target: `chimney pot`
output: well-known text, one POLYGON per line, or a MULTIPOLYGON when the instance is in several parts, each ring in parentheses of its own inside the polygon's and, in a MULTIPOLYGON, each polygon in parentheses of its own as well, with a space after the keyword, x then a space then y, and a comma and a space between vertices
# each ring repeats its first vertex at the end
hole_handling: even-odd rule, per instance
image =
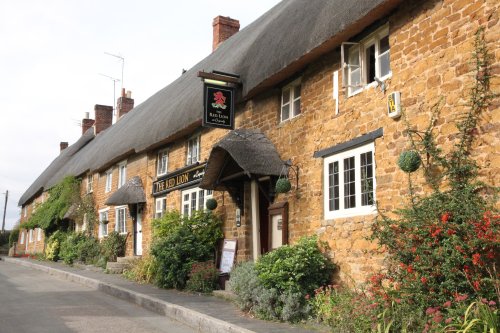
POLYGON ((85 115, 83 119, 82 120, 82 135, 86 133, 87 130, 91 128, 94 124, 96 122, 92 119, 89 119, 89 112, 85 112, 85 115))
POLYGON ((68 147, 68 142, 60 142, 60 150, 61 152, 68 147))
POLYGON ((113 113, 113 107, 111 106, 100 105, 96 104, 94 108, 95 114, 95 133, 96 135, 110 127, 112 125, 113 113))
POLYGON ((122 96, 118 98, 117 102, 118 120, 127 113, 134 108, 134 101, 131 97, 132 92, 130 90, 125 93, 125 89, 123 87, 122 92, 122 96))
POLYGON ((213 21, 213 51, 215 51, 220 44, 238 32, 240 27, 239 21, 229 17, 219 16, 215 17, 213 21))

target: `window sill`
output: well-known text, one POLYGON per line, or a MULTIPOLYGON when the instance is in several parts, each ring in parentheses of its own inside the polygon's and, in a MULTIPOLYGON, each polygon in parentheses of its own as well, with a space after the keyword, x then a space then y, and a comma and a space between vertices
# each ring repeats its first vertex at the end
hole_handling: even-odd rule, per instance
MULTIPOLYGON (((348 94, 348 98, 355 96, 361 93, 366 90, 373 88, 375 88, 379 86, 379 83, 376 81, 370 83, 365 85, 360 89, 354 92, 348 94)), ((379 79, 383 84, 386 80, 393 78, 392 77, 392 72, 387 75, 379 79)))
POLYGON ((281 127, 293 122, 299 119, 303 116, 303 113, 301 113, 295 116, 282 121, 281 120, 277 127, 281 127))
POLYGON ((367 208, 361 209, 346 210, 334 213, 329 212, 325 214, 325 220, 330 220, 346 218, 354 217, 371 215, 375 215, 377 214, 377 210, 375 206, 372 206, 367 208))

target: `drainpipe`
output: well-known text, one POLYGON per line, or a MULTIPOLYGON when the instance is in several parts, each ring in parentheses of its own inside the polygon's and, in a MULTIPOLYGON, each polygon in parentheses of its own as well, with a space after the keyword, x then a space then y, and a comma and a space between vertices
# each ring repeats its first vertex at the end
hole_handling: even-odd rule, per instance
POLYGON ((253 259, 255 263, 260 256, 260 251, 261 247, 260 242, 260 237, 259 204, 258 199, 259 191, 258 187, 257 180, 253 179, 251 182, 251 208, 252 230, 252 241, 253 259))

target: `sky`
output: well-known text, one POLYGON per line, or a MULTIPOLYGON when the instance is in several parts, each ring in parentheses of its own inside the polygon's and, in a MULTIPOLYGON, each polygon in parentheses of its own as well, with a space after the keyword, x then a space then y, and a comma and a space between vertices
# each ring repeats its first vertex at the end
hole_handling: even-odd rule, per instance
POLYGON ((212 19, 218 15, 228 16, 239 20, 242 29, 275 5, 280 0, 187 0, 174 2, 158 0, 83 0, 1 0, 0 6, 0 203, 2 217, 7 189, 9 194, 4 228, 11 229, 20 217, 19 198, 59 153, 59 143, 67 140, 71 146, 81 135, 80 123, 86 111, 94 118, 94 104, 112 105, 123 87, 131 91, 136 106, 181 75, 183 69, 189 69, 212 51, 212 19), (106 53, 124 57, 124 69, 122 81, 122 60, 106 53))

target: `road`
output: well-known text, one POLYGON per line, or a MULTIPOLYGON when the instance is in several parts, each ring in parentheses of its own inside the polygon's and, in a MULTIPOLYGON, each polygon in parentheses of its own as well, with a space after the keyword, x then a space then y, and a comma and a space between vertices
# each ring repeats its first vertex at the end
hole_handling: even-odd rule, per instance
POLYGON ((0 260, 0 333, 50 333, 69 332, 144 333, 148 332, 169 333, 195 333, 195 330, 176 321, 149 311, 138 306, 75 283, 59 279, 42 272, 0 260))

